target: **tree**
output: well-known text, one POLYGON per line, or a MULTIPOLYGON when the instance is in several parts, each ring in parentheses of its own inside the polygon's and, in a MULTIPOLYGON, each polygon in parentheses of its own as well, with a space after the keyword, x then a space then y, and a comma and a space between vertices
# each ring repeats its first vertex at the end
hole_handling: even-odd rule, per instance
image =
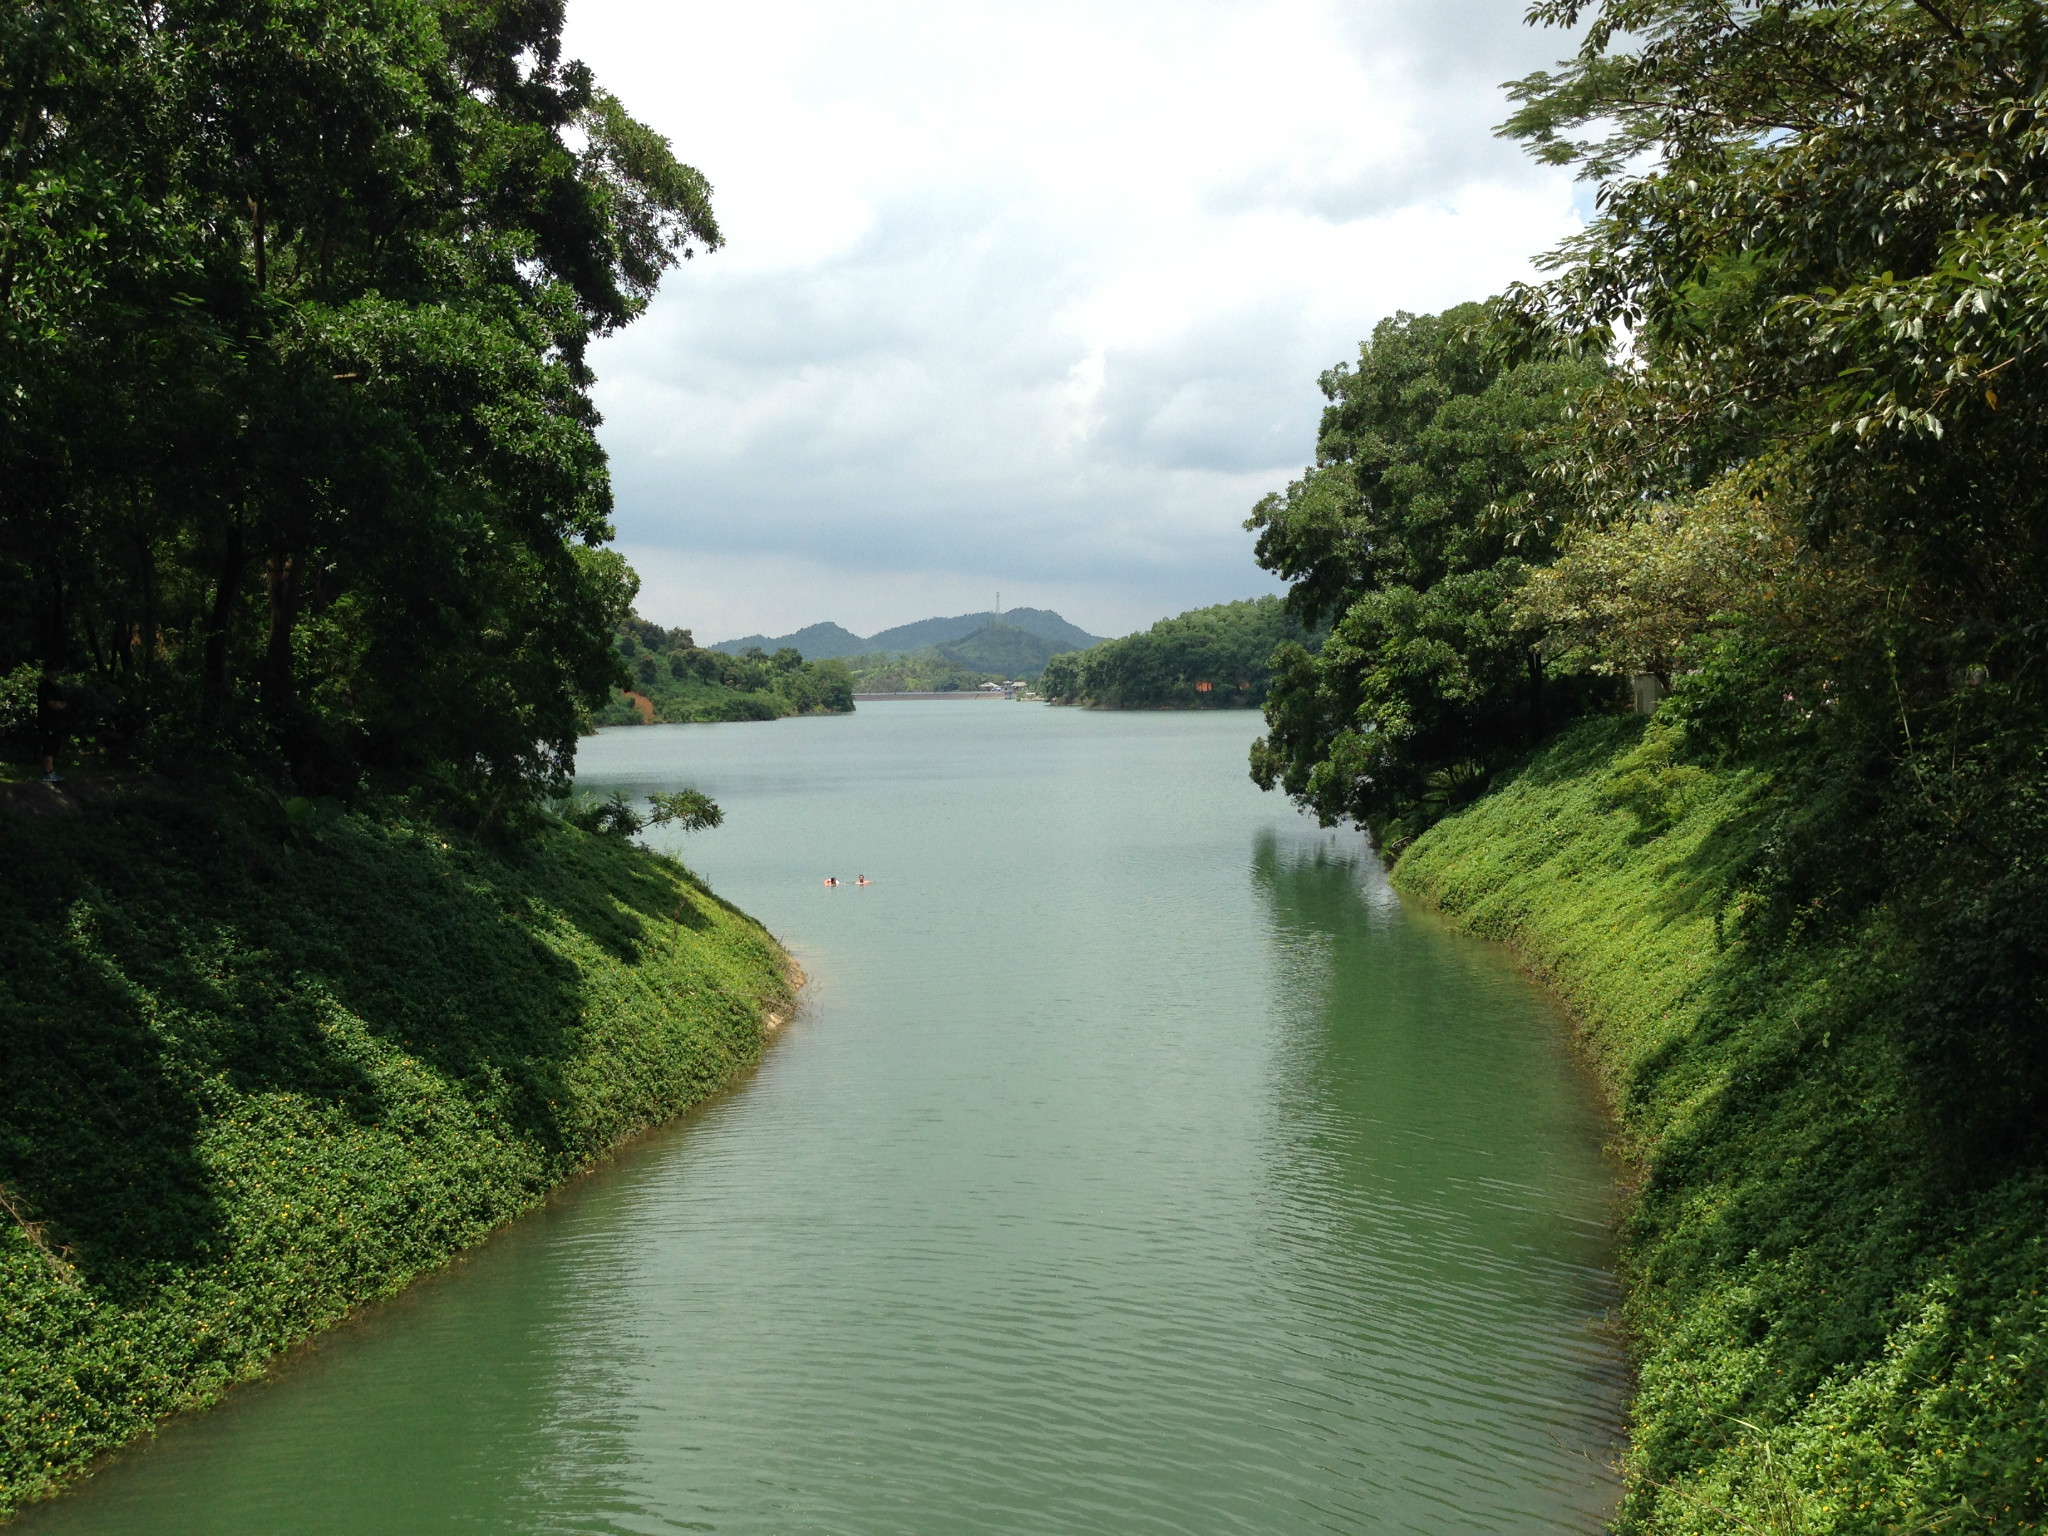
POLYGON ((1910 999, 1894 1022, 1924 1084, 1932 1131, 1986 1160, 2038 1139, 2048 1065, 2048 639, 2048 224, 2040 210, 2048 159, 2048 13, 2018 0, 1693 5, 1676 0, 1555 1, 1535 8, 1539 21, 1588 25, 1576 59, 1519 83, 1508 133, 1599 184, 1600 216, 1560 254, 1554 279, 1509 293, 1501 311, 1528 355, 1559 355, 1629 330, 1634 356, 1587 405, 1584 436, 1569 469, 1598 524, 1623 525, 1647 505, 1671 504, 1665 539, 1681 537, 1701 496, 1729 495, 1767 469, 1773 519, 1792 544, 1778 565, 1797 581, 1751 586, 1687 640, 1674 708, 1690 752, 1740 758, 1778 775, 1780 824, 1746 901, 1758 943, 1882 922, 1910 999))
POLYGON ((1349 816, 1396 843, 1484 785, 1489 775, 1551 724, 1583 708, 1589 689, 1547 678, 1535 636, 1517 627, 1511 602, 1532 563, 1549 559, 1570 504, 1546 472, 1563 451, 1560 429, 1571 401, 1603 376, 1598 361, 1547 358, 1505 367, 1494 348, 1484 306, 1467 305, 1438 316, 1397 315, 1379 324, 1354 367, 1339 365, 1320 379, 1327 400, 1314 467, 1285 491, 1261 501, 1251 518, 1260 565, 1293 583, 1287 604, 1306 626, 1335 621, 1319 654, 1285 645, 1275 655, 1265 737, 1252 749, 1252 777, 1265 788, 1280 787, 1327 823, 1349 816))
POLYGON ((667 265, 720 241, 705 182, 560 52, 561 5, 416 0, 365 10, 322 0, 172 0, 167 4, 57 2, 9 12, 0 63, 8 185, 0 215, 0 614, 0 672, 31 660, 42 675, 43 719, 115 755, 164 765, 223 750, 306 783, 344 789, 366 771, 437 782, 489 814, 562 780, 582 712, 619 680, 610 632, 632 597, 624 563, 604 553, 610 497, 585 358, 589 340, 635 318, 667 265))
POLYGON ((1817 606, 1807 598, 1818 576, 1789 528, 1793 508, 1761 464, 1682 498, 1654 502, 1605 524, 1584 527, 1569 537, 1554 564, 1535 570, 1513 604, 1518 625, 1541 636, 1546 661, 1567 672, 1587 671, 1613 676, 1654 675, 1666 685, 1693 663, 1700 638, 1732 624, 1738 612, 1770 617, 1788 629, 1813 624, 1817 606))
POLYGON ((2048 138, 2039 92, 2048 61, 2048 18, 2032 3, 1812 3, 1703 7, 1663 0, 1591 5, 1550 0, 1531 14, 1555 25, 1591 20, 1577 59, 1515 86, 1520 107, 1503 130, 1598 183, 1601 216, 1560 254, 1557 279, 1510 292, 1502 309, 1535 351, 1634 333, 1638 360, 1590 404, 1574 476, 1608 514, 1699 487, 1729 467, 1771 452, 1798 508, 1799 533, 1814 547, 1837 541, 1864 547, 1926 625, 1913 670, 1941 677, 1962 657, 2009 675, 2034 669, 2028 620, 2043 596, 2048 410, 2040 318, 2048 312, 2048 223, 2039 216, 2048 138))
POLYGON ((1050 701, 1113 708, 1175 707, 1180 708, 1256 707, 1265 701, 1272 674, 1271 657, 1281 643, 1316 644, 1320 639, 1304 628, 1277 597, 1268 597, 1195 609, 1154 624, 1150 630, 1050 658, 1039 683, 1040 690, 1050 701))
POLYGON ((723 823, 723 810, 704 793, 691 789, 650 794, 648 810, 644 815, 624 790, 616 790, 603 800, 590 793, 574 793, 553 798, 551 808, 563 821, 587 831, 624 840, 650 826, 675 825, 685 833, 715 828, 723 823))
POLYGON ((658 793, 651 796, 650 824, 658 826, 676 824, 684 832, 713 829, 723 823, 723 812, 709 797, 698 791, 687 789, 681 791, 658 793))

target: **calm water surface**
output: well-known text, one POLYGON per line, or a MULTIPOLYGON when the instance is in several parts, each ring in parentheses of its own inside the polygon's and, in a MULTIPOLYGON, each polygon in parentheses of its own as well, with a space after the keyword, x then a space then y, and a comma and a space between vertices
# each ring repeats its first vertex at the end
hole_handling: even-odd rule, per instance
POLYGON ((1594 1106, 1547 1004, 1497 953, 1400 907, 1357 834, 1324 832, 1245 779, 1251 714, 1098 714, 981 701, 863 705, 853 718, 611 731, 584 746, 582 784, 600 790, 700 786, 725 806, 726 827, 687 839, 689 862, 787 941, 811 977, 803 1008, 750 1082, 622 1157, 447 1271, 326 1338, 214 1412, 186 1419, 21 1526, 40 1533, 744 1532, 749 1533, 1484 1531, 1596 1530, 1613 1494, 1608 1474, 1624 1383, 1602 1321, 1613 1300, 1605 1263, 1613 1194, 1594 1106), (824 889, 827 872, 873 885, 824 889))

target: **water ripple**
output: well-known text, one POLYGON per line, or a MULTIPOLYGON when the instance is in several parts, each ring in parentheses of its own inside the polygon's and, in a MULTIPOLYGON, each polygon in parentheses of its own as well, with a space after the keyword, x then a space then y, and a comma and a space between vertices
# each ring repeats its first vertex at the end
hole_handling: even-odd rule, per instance
POLYGON ((609 733, 585 751, 586 783, 635 791, 695 783, 725 804, 728 825, 687 845, 715 887, 791 939, 813 981, 805 1006, 753 1082, 514 1228, 448 1276, 368 1316, 274 1381, 174 1430, 26 1529, 171 1532, 1076 1532, 1163 1533, 1595 1530, 1608 1507, 1622 1377, 1608 1331, 1610 1188, 1595 1111, 1543 1000, 1495 954, 1400 909, 1359 840, 1314 828, 1244 782, 1251 719, 899 705, 841 720, 609 733), (818 874, 865 871, 874 887, 824 892, 818 874))

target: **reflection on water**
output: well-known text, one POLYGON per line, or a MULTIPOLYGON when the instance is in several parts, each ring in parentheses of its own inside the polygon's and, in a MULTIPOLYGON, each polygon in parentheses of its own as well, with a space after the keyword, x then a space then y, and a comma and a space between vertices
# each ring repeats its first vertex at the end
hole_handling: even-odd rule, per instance
POLYGON ((1598 1509, 1585 1492, 1610 1489, 1616 1425, 1596 1411, 1623 1391, 1606 1320, 1615 1300, 1607 1268, 1609 1173, 1584 1157, 1587 1108, 1556 1022, 1501 955, 1403 911, 1377 861, 1357 842, 1302 844, 1269 832, 1257 838, 1251 868, 1287 965, 1279 1004, 1288 1023, 1271 1169, 1283 1198, 1271 1228, 1283 1287, 1298 1306, 1321 1314, 1317 1348, 1339 1339, 1347 1417, 1373 1424, 1375 1434, 1351 1438, 1357 1529, 1377 1528, 1394 1508, 1413 1512, 1412 1527, 1515 1529, 1532 1508, 1598 1509), (1377 1456, 1388 1439, 1406 1444, 1408 1457, 1377 1456))
POLYGON ((793 944, 813 980, 802 1012, 751 1083, 635 1150, 443 1275, 352 1325, 217 1412, 187 1421, 24 1524, 33 1531, 230 1532, 1516 1531, 1598 1527, 1622 1382, 1600 1322, 1610 1303, 1604 1237, 1610 1197, 1595 1115, 1545 1004, 1496 954, 1401 909, 1359 838, 1317 829, 1245 782, 1248 715, 1092 715, 1007 704, 911 704, 770 726, 622 730, 586 745, 584 782, 639 791, 694 783, 725 804, 727 827, 688 842, 691 862, 793 944), (824 890, 825 873, 870 875, 871 888, 824 890))

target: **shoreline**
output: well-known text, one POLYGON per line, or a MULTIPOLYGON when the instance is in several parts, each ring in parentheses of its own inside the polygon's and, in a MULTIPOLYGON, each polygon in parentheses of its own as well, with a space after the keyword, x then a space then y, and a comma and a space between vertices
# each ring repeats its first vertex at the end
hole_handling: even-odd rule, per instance
POLYGON ((1009 691, 960 690, 930 691, 857 692, 852 696, 856 704, 866 702, 945 700, 962 699, 982 699, 1004 701, 1019 701, 1019 695, 1009 691))
POLYGON ((1479 800, 1425 832, 1392 865, 1391 883, 1465 932, 1505 944, 1518 965, 1556 999, 1616 1116, 1615 1155, 1627 1175, 1615 1268, 1631 1385, 1618 1533, 1672 1536, 1708 1528, 1857 1532, 1934 1528, 1971 1514, 1974 1528, 2032 1532, 2048 1509, 2048 1484, 2040 1470, 2039 1387, 2048 1359, 2048 1170, 2039 1154, 1984 1166, 1930 1117, 1923 1083, 1899 1045, 1897 997, 1905 967, 1879 914, 1854 931, 1764 943, 1740 923, 1748 868, 1769 828, 1770 781, 1759 773, 1702 768, 1670 806, 1619 807, 1609 789, 1652 722, 1597 720, 1566 730, 1479 800))
POLYGON ((509 854, 427 824, 336 814, 310 830, 230 797, 121 795, 56 817, 0 805, 0 842, 19 878, 0 904, 0 933, 25 962, 13 985, 16 1082, 6 1109, 27 1159, 9 1171, 0 1263, 9 1302, 0 1316, 0 1524, 90 1476, 106 1457, 263 1376, 362 1310, 430 1278, 645 1137, 742 1081, 797 1010, 804 972, 774 937, 671 860, 617 840, 561 829, 509 854))

